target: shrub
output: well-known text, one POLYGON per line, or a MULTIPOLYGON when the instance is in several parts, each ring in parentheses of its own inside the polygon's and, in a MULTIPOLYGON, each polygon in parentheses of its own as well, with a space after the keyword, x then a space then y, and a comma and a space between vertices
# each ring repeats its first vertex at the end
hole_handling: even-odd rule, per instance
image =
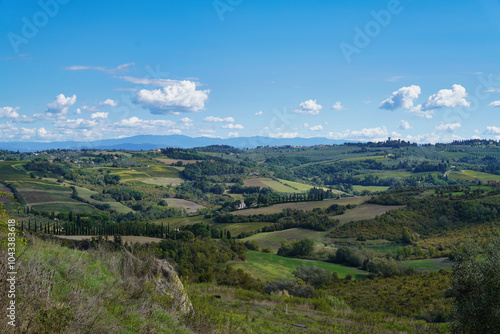
POLYGON ((317 288, 323 286, 325 286, 329 284, 333 281, 334 277, 328 270, 314 266, 306 265, 302 265, 298 267, 293 271, 294 276, 313 286, 317 288))
POLYGON ((264 291, 269 294, 274 293, 287 293, 293 296, 305 298, 312 298, 314 295, 314 287, 311 286, 299 279, 295 281, 290 280, 274 282, 275 283, 270 283, 264 287, 264 291))
POLYGON ((366 268, 370 273, 373 273, 379 276, 386 277, 409 275, 415 273, 415 269, 402 264, 397 262, 391 258, 388 259, 384 258, 374 258, 367 261, 366 268))
POLYGON ((259 251, 260 248, 258 243, 256 241, 252 240, 249 240, 244 243, 248 250, 259 251))
POLYGON ((263 247, 262 252, 272 254, 274 253, 273 249, 269 247, 265 248, 264 249, 263 247))
POLYGON ((295 257, 308 256, 313 252, 314 248, 314 243, 311 239, 306 238, 296 241, 290 242, 286 240, 283 240, 277 254, 283 256, 291 257, 295 257))

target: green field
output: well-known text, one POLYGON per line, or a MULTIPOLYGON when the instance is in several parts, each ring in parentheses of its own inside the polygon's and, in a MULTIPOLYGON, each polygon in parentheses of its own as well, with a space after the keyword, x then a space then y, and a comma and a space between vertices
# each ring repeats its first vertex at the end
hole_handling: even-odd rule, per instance
POLYGON ((390 188, 386 186, 368 186, 358 185, 354 185, 352 186, 353 190, 361 192, 367 190, 365 191, 374 192, 381 192, 386 191, 390 188))
POLYGON ((90 205, 83 203, 75 201, 75 202, 60 203, 56 202, 48 204, 34 204, 29 206, 38 211, 45 211, 49 212, 54 211, 55 213, 64 212, 68 212, 72 211, 74 213, 101 213, 96 208, 90 205))
POLYGON ((294 187, 287 184, 284 184, 274 180, 268 179, 261 179, 261 182, 270 188, 278 192, 289 193, 301 193, 305 191, 294 189, 294 187))
POLYGON ((179 178, 156 177, 152 178, 137 179, 138 182, 139 181, 148 184, 158 185, 167 187, 168 186, 177 186, 183 183, 184 181, 183 179, 179 178))
POLYGON ((195 213, 199 209, 205 208, 205 206, 199 204, 194 202, 182 199, 174 198, 166 198, 165 200, 168 204, 168 206, 177 208, 181 208, 181 207, 185 209, 187 213, 195 213))
MULTIPOLYGON (((278 192, 287 193, 304 193, 309 191, 313 186, 303 183, 291 181, 280 179, 275 180, 270 178, 258 178, 252 177, 246 179, 244 185, 247 186, 251 186, 268 187, 278 192)), ((342 192, 334 190, 334 192, 338 193, 342 193, 342 192)), ((328 188, 322 188, 326 190, 328 188)))
POLYGON ((285 203, 259 208, 241 210, 233 212, 232 214, 239 215, 267 214, 279 213, 286 208, 291 208, 301 210, 311 210, 314 208, 320 208, 324 209, 328 207, 333 204, 347 205, 348 204, 354 204, 358 205, 362 203, 371 198, 371 196, 361 196, 357 197, 347 197, 336 200, 313 201, 303 202, 295 202, 285 203))
POLYGON ((373 218, 378 215, 381 215, 389 211, 399 209, 405 206, 390 206, 371 204, 361 204, 355 208, 347 211, 345 214, 331 217, 331 218, 340 220, 342 224, 348 223, 354 221, 369 219, 373 218))
POLYGON ((211 225, 213 225, 210 219, 207 219, 203 218, 203 215, 197 215, 199 216, 179 217, 154 220, 153 219, 152 223, 161 225, 163 222, 164 226, 170 225, 170 228, 178 228, 185 225, 192 225, 197 223, 201 223, 211 225))
POLYGON ((75 186, 78 192, 79 196, 88 201, 91 203, 97 204, 101 204, 105 203, 110 205, 110 209, 113 210, 117 211, 119 213, 126 213, 134 211, 130 208, 120 203, 113 200, 105 202, 98 201, 91 198, 90 196, 94 194, 97 194, 97 192, 87 189, 87 188, 75 186))
POLYGON ((11 182, 18 188, 26 188, 44 191, 51 192, 49 191, 66 192, 71 193, 72 191, 68 186, 64 186, 64 185, 48 181, 40 181, 32 179, 30 181, 16 182, 11 182))
POLYGON ((257 231, 267 226, 272 225, 272 223, 260 222, 256 223, 246 223, 224 224, 215 224, 210 227, 212 227, 217 228, 221 230, 229 230, 232 236, 237 236, 241 233, 245 233, 257 231))
POLYGON ((242 241, 252 240, 257 242, 261 248, 267 248, 269 247, 276 251, 278 250, 281 244, 281 241, 285 239, 289 241, 300 240, 298 239, 309 238, 315 240, 324 236, 328 232, 322 231, 316 231, 298 228, 293 228, 280 231, 261 233, 242 239, 242 241))
POLYGON ((438 271, 442 269, 449 270, 451 270, 451 265, 447 258, 437 258, 439 259, 435 259, 415 260, 403 261, 405 264, 416 269, 416 270, 423 271, 438 271))
MULTIPOLYGON (((311 189, 315 187, 314 186, 298 182, 291 181, 280 179, 278 179, 279 181, 288 186, 292 187, 301 192, 307 192, 311 189)), ((332 189, 333 192, 338 194, 342 194, 343 192, 338 190, 332 189)), ((317 188, 321 188, 325 190, 325 191, 329 190, 328 188, 320 187, 316 187, 317 188)))
POLYGON ((448 177, 451 179, 456 180, 460 180, 465 181, 474 182, 478 180, 483 181, 481 182, 486 183, 490 180, 500 181, 500 175, 496 175, 492 174, 469 170, 464 170, 462 171, 452 171, 448 173, 448 177))
POLYGON ((331 272, 337 272, 338 276, 342 278, 349 274, 354 278, 363 278, 366 272, 355 268, 325 262, 304 260, 289 258, 267 253, 252 251, 248 251, 247 256, 248 260, 246 262, 236 261, 228 262, 236 269, 240 268, 246 271, 251 275, 264 281, 271 281, 293 279, 294 277, 292 273, 299 265, 307 265, 316 266, 330 271, 331 272))
POLYGON ((151 177, 173 178, 178 178, 179 176, 179 171, 176 169, 172 167, 162 164, 160 165, 155 165, 157 166, 152 165, 148 167, 143 167, 133 168, 138 172, 142 172, 149 175, 151 177))
POLYGON ((23 163, 16 161, 0 161, 0 180, 6 181, 10 181, 31 180, 30 176, 24 171, 20 167, 23 163))

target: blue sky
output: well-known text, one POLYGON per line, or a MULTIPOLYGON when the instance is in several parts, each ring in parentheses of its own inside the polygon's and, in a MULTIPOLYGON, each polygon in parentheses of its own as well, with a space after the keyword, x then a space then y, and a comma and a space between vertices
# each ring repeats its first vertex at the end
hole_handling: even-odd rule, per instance
POLYGON ((500 3, 495 0, 460 1, 393 0, 383 1, 332 1, 190 0, 134 1, 53 0, 27 1, 0 0, 0 68, 2 88, 0 92, 0 141, 44 141, 109 139, 144 134, 182 134, 194 137, 202 136, 227 137, 260 135, 280 138, 307 137, 360 140, 383 140, 389 136, 417 142, 443 142, 465 138, 500 138, 500 3))

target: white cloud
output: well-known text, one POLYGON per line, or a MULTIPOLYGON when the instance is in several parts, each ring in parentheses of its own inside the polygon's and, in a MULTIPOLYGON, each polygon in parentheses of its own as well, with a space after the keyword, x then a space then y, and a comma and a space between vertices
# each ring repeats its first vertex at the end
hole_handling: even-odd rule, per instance
POLYGON ((18 133, 21 135, 21 139, 29 139, 36 135, 36 129, 34 128, 29 129, 27 128, 21 128, 20 132, 18 133))
POLYGON ((134 116, 127 119, 123 119, 117 122, 113 123, 115 125, 125 127, 149 128, 152 127, 171 127, 175 125, 176 123, 172 121, 168 120, 144 120, 134 116))
POLYGON ((108 114, 110 113, 104 112, 97 112, 92 114, 91 113, 91 118, 94 119, 104 119, 108 118, 108 114))
POLYGON ((48 131, 43 127, 41 128, 39 128, 37 132, 38 135, 43 138, 47 136, 48 135, 48 131))
POLYGON ((410 113, 417 115, 416 116, 420 118, 425 118, 430 119, 433 117, 434 111, 435 110, 423 110, 421 104, 418 105, 413 107, 412 107, 405 112, 410 113))
POLYGON ((422 109, 425 110, 440 108, 445 107, 451 108, 460 107, 469 107, 471 103, 466 101, 467 93, 465 88, 460 85, 456 84, 452 86, 452 89, 443 89, 434 94, 430 96, 425 104, 424 104, 422 109))
POLYGON ((55 128, 76 129, 83 129, 94 128, 98 126, 99 125, 98 120, 99 119, 84 119, 78 118, 80 119, 74 119, 58 120, 53 123, 55 128))
POLYGON ((77 99, 76 95, 74 95, 70 97, 66 97, 62 94, 59 94, 54 100, 54 101, 48 104, 48 108, 46 112, 49 113, 54 114, 52 113, 59 114, 66 114, 68 110, 72 105, 76 103, 76 99, 77 99))
POLYGON ((177 114, 181 112, 197 112, 205 108, 205 102, 208 98, 209 90, 196 90, 196 83, 185 80, 183 81, 177 81, 161 89, 157 89, 151 90, 143 89, 136 93, 135 102, 150 110, 154 114, 159 114, 172 113, 177 114))
POLYGON ((232 117, 229 117, 223 118, 212 116, 208 116, 202 119, 204 120, 202 121, 207 122, 212 122, 229 123, 234 123, 235 121, 236 120, 232 117))
POLYGON ((314 131, 319 131, 323 130, 323 126, 321 125, 315 125, 317 126, 313 126, 309 128, 309 130, 314 131))
POLYGON ((111 99, 107 99, 104 101, 100 102, 100 105, 110 106, 114 107, 118 106, 118 103, 115 101, 111 99))
POLYGON ((19 117, 19 113, 17 112, 19 109, 19 107, 14 108, 10 107, 0 107, 0 118, 17 118, 19 117))
POLYGON ((298 137, 298 133, 296 132, 284 132, 282 133, 277 133, 269 134, 269 137, 274 138, 294 138, 298 137))
POLYGON ((379 106, 380 109, 395 110, 399 108, 410 109, 414 104, 414 100, 418 98, 421 92, 421 88, 416 85, 412 85, 408 87, 403 87, 393 92, 391 96, 387 99, 381 102, 379 106))
POLYGON ((487 126, 486 130, 485 130, 484 134, 492 135, 496 135, 500 134, 500 127, 492 126, 487 126))
POLYGON ((494 101, 492 102, 487 106, 494 108, 492 107, 500 107, 500 101, 494 101))
POLYGON ((330 132, 327 137, 333 139, 339 139, 362 140, 370 140, 379 141, 386 140, 389 135, 389 133, 384 125, 383 127, 370 128, 366 128, 359 130, 351 131, 348 129, 343 132, 330 132))
POLYGON ((223 126, 222 127, 222 128, 227 129, 244 129, 243 125, 239 124, 228 124, 223 126))
POLYGON ((437 131, 448 132, 450 133, 455 131, 462 126, 461 125, 460 123, 443 123, 435 127, 435 128, 437 131))
POLYGON ((228 137, 230 138, 234 138, 239 136, 239 133, 237 132, 229 132, 228 137))
POLYGON ((312 115, 317 115, 321 111, 323 107, 321 105, 317 104, 316 100, 311 99, 300 103, 299 108, 294 110, 293 113, 299 114, 312 115))
POLYGON ((348 108, 346 108, 342 105, 340 101, 338 101, 330 108, 333 110, 339 111, 341 110, 345 110, 348 108))
POLYGON ((181 118, 179 121, 183 123, 192 123, 193 121, 194 120, 187 117, 183 117, 185 118, 181 118))
POLYGON ((398 124, 398 129, 405 130, 411 129, 413 127, 411 127, 409 122, 404 120, 401 120, 399 126, 398 124))
POLYGON ((120 65, 119 65, 115 68, 109 68, 98 66, 86 66, 78 65, 65 67, 66 70, 78 71, 79 70, 95 70, 104 72, 112 74, 120 72, 124 72, 128 70, 128 68, 133 66, 136 64, 132 62, 133 63, 128 63, 120 65))
POLYGON ((374 138, 382 136, 384 136, 384 137, 388 135, 388 132, 385 126, 381 126, 383 127, 369 128, 365 128, 359 131, 352 131, 351 134, 356 137, 374 138))
POLYGON ((263 111, 259 111, 254 114, 255 116, 259 116, 263 115, 263 111))
POLYGON ((91 112, 95 112, 99 111, 99 108, 95 106, 90 106, 84 105, 80 108, 83 109, 85 111, 91 112))
POLYGON ((425 134, 414 135, 416 136, 409 135, 404 138, 405 141, 420 143, 420 144, 427 143, 435 144, 438 143, 447 143, 451 142, 455 140, 460 140, 465 139, 455 134, 444 134, 440 135, 435 133, 423 133, 425 134))
MULTIPOLYGON (((122 76, 124 77, 118 77, 121 79, 128 82, 139 85, 146 85, 162 87, 167 87, 178 84, 178 83, 183 82, 182 81, 170 79, 159 79, 145 78, 141 78, 126 76, 122 76)), ((194 82, 196 86, 200 86, 201 84, 194 82)))

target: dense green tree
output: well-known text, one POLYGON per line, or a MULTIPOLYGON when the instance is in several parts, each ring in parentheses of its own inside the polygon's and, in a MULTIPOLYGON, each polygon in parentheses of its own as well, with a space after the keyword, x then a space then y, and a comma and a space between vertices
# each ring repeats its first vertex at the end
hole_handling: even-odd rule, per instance
POLYGON ((500 333, 500 237, 497 237, 483 249, 474 241, 470 239, 457 248, 451 255, 453 272, 452 290, 455 298, 454 310, 455 320, 453 331, 457 333, 500 333), (484 259, 478 256, 481 251, 484 252, 484 259))

